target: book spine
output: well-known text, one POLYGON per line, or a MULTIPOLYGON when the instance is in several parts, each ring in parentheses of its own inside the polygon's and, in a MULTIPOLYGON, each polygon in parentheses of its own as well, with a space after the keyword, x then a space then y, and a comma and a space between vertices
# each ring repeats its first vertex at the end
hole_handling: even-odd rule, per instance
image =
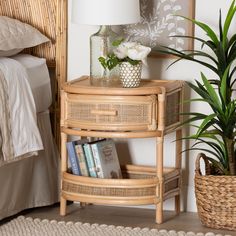
POLYGON ((84 150, 86 161, 87 159, 87 162, 89 173, 90 176, 93 177, 97 178, 98 177, 97 174, 95 165, 92 152, 90 145, 91 144, 83 144, 83 146, 82 146, 84 150))
POLYGON ((80 169, 79 166, 77 159, 77 155, 75 149, 75 144, 73 142, 69 142, 65 145, 67 146, 68 155, 71 165, 72 173, 76 175, 81 175, 80 169))
POLYGON ((81 144, 76 144, 75 147, 76 152, 79 165, 82 177, 83 176, 89 176, 88 168, 87 165, 85 157, 82 146, 81 144))
POLYGON ((95 165, 98 178, 104 178, 104 173, 103 175, 102 167, 100 159, 98 147, 96 143, 95 143, 91 145, 91 149, 93 154, 95 165))

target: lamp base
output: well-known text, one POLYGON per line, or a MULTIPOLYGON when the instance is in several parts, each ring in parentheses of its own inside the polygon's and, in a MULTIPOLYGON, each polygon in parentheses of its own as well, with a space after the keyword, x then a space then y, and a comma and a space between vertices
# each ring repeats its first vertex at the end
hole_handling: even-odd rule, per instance
POLYGON ((100 26, 100 28, 98 32, 90 36, 90 79, 91 85, 100 86, 110 86, 115 85, 120 82, 119 81, 119 72, 118 67, 115 68, 110 71, 104 69, 100 63, 98 59, 100 57, 104 57, 106 58, 109 53, 112 53, 113 49, 112 42, 114 42, 118 37, 118 36, 113 30, 112 32, 111 26, 109 26, 103 25, 105 26, 100 26))

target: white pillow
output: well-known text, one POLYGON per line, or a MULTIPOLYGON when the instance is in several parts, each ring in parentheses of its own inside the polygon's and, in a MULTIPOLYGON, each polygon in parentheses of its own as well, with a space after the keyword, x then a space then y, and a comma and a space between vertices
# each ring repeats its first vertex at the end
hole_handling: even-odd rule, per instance
POLYGON ((5 16, 0 16, 0 56, 11 56, 18 53, 25 48, 27 48, 39 45, 46 42, 50 41, 49 39, 32 26, 15 19, 10 18, 5 16))

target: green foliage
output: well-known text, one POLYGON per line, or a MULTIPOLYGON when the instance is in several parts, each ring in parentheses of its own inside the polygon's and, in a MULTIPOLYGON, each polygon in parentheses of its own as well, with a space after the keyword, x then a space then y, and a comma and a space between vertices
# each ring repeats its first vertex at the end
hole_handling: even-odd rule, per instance
POLYGON ((125 40, 122 38, 120 39, 118 39, 112 42, 112 46, 117 47, 125 40))
POLYGON ((127 57, 123 59, 120 59, 116 57, 114 53, 107 55, 107 58, 102 57, 98 57, 100 58, 98 59, 101 64, 105 70, 107 70, 105 69, 111 70, 121 63, 124 62, 128 62, 132 65, 136 65, 140 62, 137 60, 133 60, 127 57))
POLYGON ((108 58, 100 57, 98 58, 100 59, 98 59, 105 70, 107 70, 105 69, 111 70, 117 66, 120 62, 118 58, 116 57, 114 53, 110 54, 106 57, 108 58))
MULTIPOLYGON (((136 65, 140 62, 137 60, 132 60, 132 59, 128 57, 122 58, 124 59, 120 59, 113 53, 109 54, 108 54, 106 58, 104 57, 99 57, 98 59, 101 64, 105 70, 107 70, 105 69, 111 70, 121 63, 124 62, 128 62, 132 65, 136 65)), ((118 39, 112 42, 112 46, 114 47, 118 47, 124 40, 123 38, 119 39, 118 39)))
POLYGON ((198 94, 199 98, 190 100, 190 102, 203 102, 208 104, 212 110, 211 114, 198 113, 194 112, 185 113, 181 114, 188 117, 182 124, 197 127, 196 133, 183 139, 196 140, 195 144, 188 150, 199 150, 207 152, 215 158, 208 157, 213 167, 215 174, 230 175, 236 175, 236 150, 235 146, 236 124, 236 100, 233 95, 233 87, 236 81, 235 76, 236 67, 232 65, 236 58, 236 34, 229 36, 229 29, 236 11, 235 0, 233 0, 223 24, 222 21, 221 10, 219 16, 219 33, 215 31, 205 23, 183 17, 202 29, 206 34, 208 38, 207 40, 198 37, 177 35, 173 37, 192 39, 201 43, 201 50, 189 50, 181 51, 168 47, 162 47, 159 51, 163 53, 173 55, 179 57, 170 66, 183 59, 196 62, 204 66, 216 74, 216 78, 209 80, 202 72, 201 75, 202 82, 195 80, 195 83, 188 83, 189 86, 198 94), (209 53, 202 51, 205 46, 211 49, 209 53), (202 144, 211 148, 202 148, 202 144), (196 121, 200 122, 200 126, 195 124, 196 121))

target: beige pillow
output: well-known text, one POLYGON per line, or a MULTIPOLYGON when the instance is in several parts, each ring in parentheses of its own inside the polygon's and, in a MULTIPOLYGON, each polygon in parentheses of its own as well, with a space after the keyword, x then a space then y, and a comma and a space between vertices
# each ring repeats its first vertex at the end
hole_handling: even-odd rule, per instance
POLYGON ((0 16, 0 56, 11 56, 18 53, 25 48, 36 46, 46 42, 50 41, 48 38, 41 33, 35 28, 28 24, 22 22, 18 20, 14 19, 4 16, 0 16))

